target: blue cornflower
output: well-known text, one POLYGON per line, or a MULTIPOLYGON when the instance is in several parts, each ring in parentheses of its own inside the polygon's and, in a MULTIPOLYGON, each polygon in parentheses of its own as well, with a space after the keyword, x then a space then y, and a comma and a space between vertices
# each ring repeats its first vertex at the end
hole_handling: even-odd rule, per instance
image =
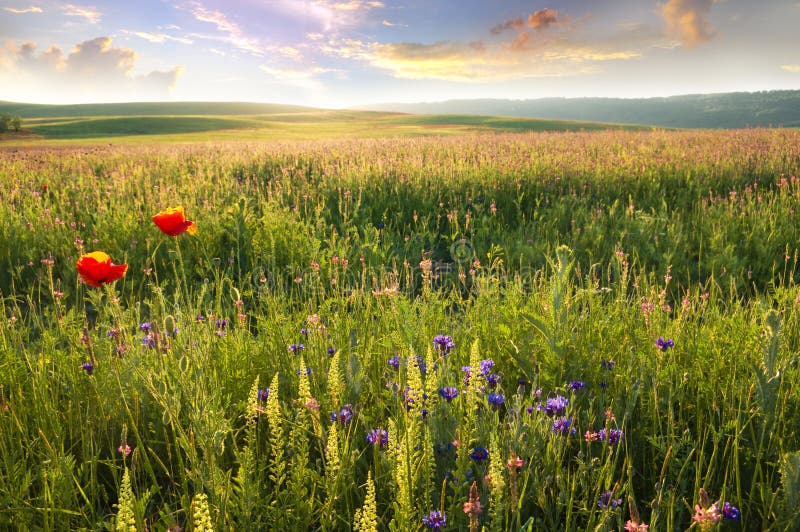
POLYGON ((582 381, 577 380, 575 381, 569 381, 568 386, 574 391, 576 391, 581 389, 585 387, 585 383, 582 381))
POLYGON ((614 361, 602 361, 601 364, 601 370, 603 370, 612 371, 614 367, 615 363, 614 361))
POLYGON ((438 510, 432 510, 429 514, 425 515, 422 519, 423 524, 429 529, 438 531, 442 529, 446 524, 446 515, 442 512, 438 510))
POLYGON ((91 375, 93 374, 94 366, 92 362, 88 361, 84 363, 83 363, 81 367, 87 374, 87 375, 91 375))
POLYGON ((485 359, 480 361, 479 366, 479 375, 484 376, 488 375, 495 364, 492 359, 485 359))
POLYGON ((381 429, 373 429, 367 433, 366 439, 368 443, 383 449, 388 443, 388 431, 381 429))
POLYGON ((390 365, 393 369, 398 370, 399 370, 400 364, 400 357, 397 355, 391 357, 388 361, 388 365, 390 365))
POLYGON ((498 374, 494 374, 494 373, 486 376, 486 380, 487 384, 490 388, 495 388, 497 385, 500 379, 500 375, 498 374))
MULTIPOLYGON (((304 371, 306 375, 310 375, 312 373, 312 369, 308 367, 307 366, 304 370, 304 371)), ((297 369, 295 372, 297 376, 301 375, 302 371, 301 369, 297 369)))
POLYGON ((655 346, 663 352, 667 351, 670 348, 674 347, 674 343, 673 339, 669 338, 666 339, 660 336, 655 342, 655 346))
POLYGON ((562 415, 566 413, 566 408, 569 404, 569 400, 562 396, 557 396, 553 397, 547 398, 544 409, 546 414, 551 416, 558 415, 562 415))
POLYGON ((736 521, 740 520, 740 512, 738 508, 732 505, 728 502, 724 502, 722 510, 722 514, 724 518, 736 521))
POLYGON ((152 323, 150 322, 144 322, 140 324, 139 328, 142 332, 149 333, 152 328, 152 323))
POLYGON ((330 418, 332 422, 338 422, 342 424, 345 424, 351 421, 354 415, 351 404, 346 404, 337 412, 331 413, 330 418))
POLYGON ((216 320, 215 324, 218 329, 223 329, 227 326, 228 322, 228 320, 224 318, 220 318, 216 320))
POLYGON ((499 393, 489 393, 487 397, 487 402, 491 405, 493 410, 495 410, 504 404, 505 400, 503 394, 499 393))
POLYGON ((269 396, 270 391, 269 387, 265 389, 259 389, 257 392, 257 399, 261 402, 265 402, 267 401, 269 396))
POLYGON ((598 431, 598 438, 600 441, 604 441, 608 440, 609 445, 613 445, 623 440, 624 440, 624 432, 620 429, 611 429, 607 430, 604 428, 598 431))
POLYGON ((300 334, 303 335, 307 335, 309 330, 304 327, 300 329, 300 334))
POLYGON ((454 387, 444 387, 439 390, 439 395, 443 398, 449 402, 453 399, 458 396, 458 389, 454 387))
POLYGON ((202 322, 206 320, 206 317, 202 315, 198 315, 195 317, 195 321, 200 322, 202 322))
POLYGON ((334 347, 333 346, 329 346, 327 349, 327 351, 328 355, 332 356, 336 353, 337 349, 334 347))
POLYGON ((489 458, 489 453, 487 449, 482 447, 475 447, 469 455, 469 458, 477 463, 481 463, 489 458))
POLYGON ((155 347, 156 342, 155 339, 154 335, 151 333, 146 334, 148 335, 143 336, 141 340, 143 345, 150 348, 155 347))
POLYGON ((288 351, 294 353, 298 351, 302 351, 305 350, 305 345, 301 342, 299 343, 295 343, 288 346, 288 351))
POLYGON ((564 435, 573 434, 576 432, 576 429, 571 427, 572 423, 571 419, 566 417, 562 417, 554 420, 551 427, 551 432, 564 435))
POLYGON ((436 335, 433 340, 434 347, 438 349, 441 353, 445 355, 449 354, 451 349, 455 348, 455 345, 453 341, 451 336, 443 335, 436 335))
POLYGON ((416 355, 415 360, 417 366, 420 370, 421 375, 426 377, 427 373, 427 365, 424 359, 421 355, 416 355))
POLYGON ((382 229, 385 227, 385 223, 383 221, 379 221, 375 224, 377 229, 382 229))
POLYGON ((609 490, 602 493, 599 497, 597 503, 598 507, 604 510, 611 508, 612 510, 616 509, 620 507, 622 503, 622 498, 614 499, 613 494, 611 490, 609 490))

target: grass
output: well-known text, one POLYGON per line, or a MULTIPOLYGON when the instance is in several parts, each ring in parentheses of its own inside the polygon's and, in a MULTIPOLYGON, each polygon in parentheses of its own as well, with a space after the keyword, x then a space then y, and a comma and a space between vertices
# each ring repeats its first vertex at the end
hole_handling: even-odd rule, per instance
POLYGON ((566 132, 245 143, 42 146, 0 152, 0 269, 0 400, 0 526, 33 529, 229 529, 416 530, 433 509, 447 515, 446 530, 620 530, 628 520, 644 521, 654 530, 688 529, 698 506, 730 503, 741 511, 740 519, 706 523, 706 529, 788 530, 800 519, 800 441, 797 355, 800 335, 797 232, 800 191, 800 133, 788 129, 721 132, 633 131, 566 132), (129 267, 125 278, 97 290, 79 282, 74 264, 81 254, 100 248, 129 267), (180 204, 198 227, 197 235, 165 236, 150 219, 160 209, 180 204), (463 512, 469 501, 483 512, 463 512))

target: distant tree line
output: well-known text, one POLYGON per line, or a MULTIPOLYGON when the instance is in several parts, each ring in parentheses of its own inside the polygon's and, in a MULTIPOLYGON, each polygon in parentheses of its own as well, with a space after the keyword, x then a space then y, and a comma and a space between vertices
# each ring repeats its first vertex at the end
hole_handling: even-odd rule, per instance
POLYGON ((4 133, 9 131, 20 132, 22 125, 22 120, 20 116, 13 116, 6 114, 2 114, 0 117, 0 133, 4 133))

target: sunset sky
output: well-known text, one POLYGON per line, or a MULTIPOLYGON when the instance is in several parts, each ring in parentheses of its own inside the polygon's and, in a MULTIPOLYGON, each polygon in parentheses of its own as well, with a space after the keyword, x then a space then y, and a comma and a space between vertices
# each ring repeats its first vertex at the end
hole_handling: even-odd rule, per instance
POLYGON ((103 1, 73 3, 45 0, 0 0, 0 100, 59 103, 166 100, 249 101, 340 107, 381 102, 435 101, 458 98, 521 98, 599 96, 640 97, 713 92, 800 89, 800 0, 549 0, 173 0, 103 1))

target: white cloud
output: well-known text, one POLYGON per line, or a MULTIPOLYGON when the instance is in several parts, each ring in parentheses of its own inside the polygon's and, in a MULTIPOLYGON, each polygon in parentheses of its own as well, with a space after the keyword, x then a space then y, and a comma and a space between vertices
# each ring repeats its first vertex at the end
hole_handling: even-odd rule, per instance
POLYGON ((17 8, 7 7, 3 8, 5 11, 16 14, 38 13, 42 13, 44 11, 38 7, 33 6, 26 8, 17 8))
POLYGON ((71 52, 66 53, 54 45, 39 54, 35 43, 28 42, 17 45, 12 42, 0 51, 0 86, 4 86, 4 97, 18 101, 52 101, 55 94, 61 102, 120 101, 162 99, 169 96, 183 70, 180 66, 164 71, 153 71, 141 74, 135 74, 137 55, 134 50, 114 46, 110 37, 100 37, 77 44, 71 52))
POLYGON ((263 47, 257 39, 247 36, 238 24, 230 19, 222 12, 208 9, 198 2, 193 2, 189 4, 189 10, 197 21, 210 23, 215 25, 218 31, 225 35, 222 39, 238 49, 252 54, 258 56, 263 56, 265 51, 263 47))
POLYGON ((781 65, 781 69, 788 72, 796 73, 800 73, 800 64, 787 64, 785 65, 781 65))
POLYGON ((166 34, 137 31, 121 30, 127 34, 134 35, 150 42, 159 44, 164 43, 167 41, 171 41, 186 44, 192 44, 195 42, 188 38, 171 36, 166 34))
POLYGON ((93 6, 81 6, 70 4, 65 4, 61 6, 61 8, 67 16, 72 16, 85 18, 89 23, 96 24, 101 20, 102 14, 93 6))

